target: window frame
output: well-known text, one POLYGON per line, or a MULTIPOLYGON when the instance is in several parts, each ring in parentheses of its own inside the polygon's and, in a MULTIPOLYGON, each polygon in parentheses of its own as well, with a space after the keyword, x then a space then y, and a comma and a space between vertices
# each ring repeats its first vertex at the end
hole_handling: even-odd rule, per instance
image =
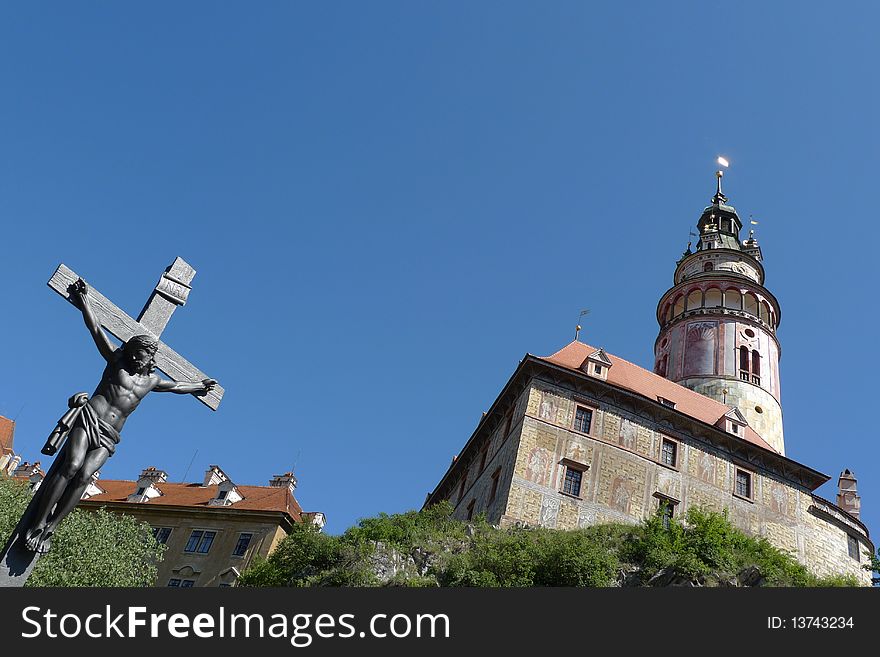
POLYGON ((246 556, 248 550, 255 535, 255 532, 240 532, 236 544, 233 549, 231 556, 233 557, 240 558, 246 556), (239 554, 239 547, 240 547, 244 536, 248 537, 247 541, 244 545, 243 549, 239 554))
POLYGON ((668 516, 665 514, 663 515, 664 521, 664 528, 669 529, 670 525, 669 521, 676 516, 675 510, 680 501, 666 494, 658 492, 653 493, 653 495, 658 501, 658 509, 667 508, 671 511, 668 516))
POLYGON ((584 500, 584 494, 585 474, 589 469, 590 465, 568 459, 564 459, 559 463, 564 467, 561 480, 561 487, 558 492, 573 499, 584 500), (578 484, 578 494, 572 493, 565 490, 569 471, 578 472, 580 477, 578 484))
POLYGON ((491 504, 497 499, 498 486, 500 482, 500 478, 502 467, 498 466, 495 470, 491 476, 491 486, 489 499, 487 504, 491 504))
POLYGON ((734 466, 733 489, 732 494, 739 499, 754 503, 755 499, 755 491, 756 477, 754 472, 745 468, 736 465, 734 466), (738 482, 740 473, 745 474, 748 478, 748 496, 745 496, 738 492, 738 482))
POLYGON ((184 548, 183 552, 190 554, 208 554, 213 544, 217 537, 219 530, 213 529, 205 529, 193 528, 184 548), (206 549, 201 549, 209 535, 211 535, 207 543, 206 549), (200 534, 194 545, 193 541, 196 533, 200 534), (193 545, 191 550, 190 548, 191 544, 193 545))
POLYGON ((167 545, 169 539, 173 532, 174 527, 153 527, 153 537, 158 543, 167 545), (164 530, 168 530, 163 541, 159 537, 164 530))
POLYGON ((592 430, 599 410, 594 406, 578 399, 574 399, 575 407, 575 412, 573 412, 571 429, 572 431, 581 435, 592 436, 592 430), (577 428, 577 419, 578 409, 583 409, 590 413, 589 430, 585 432, 577 428))
POLYGON ((491 444, 488 438, 482 447, 481 446, 480 453, 480 465, 478 470, 478 474, 484 472, 487 462, 490 445, 491 444))
POLYGON ((657 462, 661 465, 676 471, 680 471, 681 455, 681 441, 661 433, 658 448, 658 457, 657 462), (663 448, 665 441, 674 446, 674 464, 665 463, 663 448))
POLYGON ((860 543, 857 537, 847 531, 847 548, 848 556, 858 563, 861 563, 861 558, 860 543))

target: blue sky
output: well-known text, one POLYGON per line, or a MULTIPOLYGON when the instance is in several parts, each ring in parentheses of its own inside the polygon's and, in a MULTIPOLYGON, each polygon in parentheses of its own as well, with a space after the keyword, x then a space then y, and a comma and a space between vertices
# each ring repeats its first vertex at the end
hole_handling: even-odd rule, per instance
POLYGON ((164 267, 180 254, 198 270, 189 304, 176 313, 162 338, 226 387, 227 395, 217 414, 188 397, 152 395, 131 418, 104 477, 131 478, 153 464, 177 479, 198 480, 208 464, 220 464, 238 483, 257 484, 295 466, 303 508, 324 511, 335 534, 368 515, 418 508, 526 352, 545 356, 570 341, 579 310, 592 309, 582 339, 650 369, 657 326, 653 313, 698 216, 714 191, 714 157, 722 153, 732 161, 724 188, 745 221, 753 213, 765 258, 767 285, 782 303, 782 388, 787 454, 834 477, 819 493, 834 499, 837 474, 846 466, 856 471, 868 527, 880 526, 880 475, 876 466, 876 308, 867 299, 878 280, 869 243, 878 138, 877 5, 800 3, 523 3, 506 1, 423 3, 6 3, 0 6, 0 215, 3 221, 0 302, 0 414, 17 418, 16 448, 34 458, 73 391, 94 389, 102 364, 78 314, 45 286, 62 261, 131 314, 137 314, 164 267))

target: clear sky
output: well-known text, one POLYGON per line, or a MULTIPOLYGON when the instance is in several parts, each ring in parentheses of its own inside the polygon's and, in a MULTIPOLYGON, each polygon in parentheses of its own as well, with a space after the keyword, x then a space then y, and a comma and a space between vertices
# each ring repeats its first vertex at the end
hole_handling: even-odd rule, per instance
POLYGON ((216 414, 189 397, 153 394, 130 419, 103 477, 135 478, 146 465, 165 469, 175 481, 198 479, 209 464, 219 464, 240 484, 260 484, 295 466, 303 508, 326 512, 334 534, 368 515, 419 508, 526 352, 546 356, 570 341, 579 310, 591 308, 582 339, 651 369, 656 304, 714 187, 714 158, 723 153, 731 162, 724 189, 744 220, 755 215, 770 289, 781 301, 782 388, 787 454, 833 477, 818 493, 833 500, 840 470, 855 470, 869 528, 880 529, 880 474, 876 465, 877 309, 869 298, 878 281, 872 240, 880 90, 876 3, 688 2, 657 3, 505 2, 5 3, 0 7, 0 215, 3 221, 0 298, 0 414, 17 418, 16 448, 33 460, 73 392, 94 389, 103 365, 76 311, 45 285, 61 261, 135 316, 164 268, 179 254, 198 270, 189 304, 175 314, 162 339, 226 387, 227 396, 216 414))

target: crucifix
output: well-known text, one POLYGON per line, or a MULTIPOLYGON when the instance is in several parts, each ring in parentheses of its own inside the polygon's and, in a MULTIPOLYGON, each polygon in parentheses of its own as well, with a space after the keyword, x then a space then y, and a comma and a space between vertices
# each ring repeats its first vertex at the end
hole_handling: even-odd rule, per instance
POLYGON ((60 522, 76 506, 93 475, 115 452, 124 422, 150 391, 193 395, 213 410, 217 409, 225 391, 216 382, 158 339, 177 307, 186 304, 195 270, 179 257, 165 270, 137 320, 131 318, 62 263, 47 284, 79 309, 98 350, 107 363, 100 382, 91 397, 85 392, 73 395, 68 402, 69 409, 58 422, 41 451, 50 456, 61 450, 36 492, 0 556, 0 586, 22 586, 39 558, 49 550, 54 532, 60 522), (105 329, 124 343, 117 348, 105 333, 105 329), (166 380, 154 373, 157 368, 169 376, 166 380))

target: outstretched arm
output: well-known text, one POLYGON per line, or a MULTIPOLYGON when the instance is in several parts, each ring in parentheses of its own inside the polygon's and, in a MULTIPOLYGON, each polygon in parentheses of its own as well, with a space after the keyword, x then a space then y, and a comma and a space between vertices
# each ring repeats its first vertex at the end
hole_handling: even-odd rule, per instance
POLYGON ((83 279, 79 278, 70 288, 71 298, 81 311, 86 325, 99 351, 106 361, 110 361, 113 357, 116 348, 101 328, 100 324, 91 306, 88 295, 88 287, 83 279))
POLYGON ((211 390, 217 383, 215 380, 208 378, 198 382, 178 382, 162 379, 157 383, 153 390, 159 392, 171 392, 179 394, 192 394, 205 393, 211 390))

